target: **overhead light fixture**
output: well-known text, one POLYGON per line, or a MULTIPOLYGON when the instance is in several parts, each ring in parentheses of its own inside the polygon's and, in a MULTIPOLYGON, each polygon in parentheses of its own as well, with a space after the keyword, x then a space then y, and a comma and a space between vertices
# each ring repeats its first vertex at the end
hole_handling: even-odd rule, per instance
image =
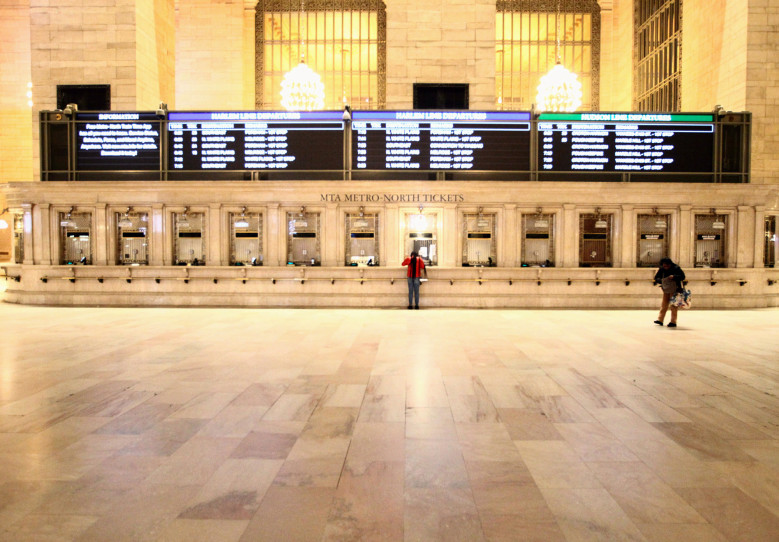
POLYGON ((655 228, 660 229, 664 229, 667 227, 667 223, 664 219, 658 218, 655 222, 654 224, 655 228))
POLYGON ((724 230, 725 228, 725 224, 722 220, 717 220, 712 223, 712 228, 715 229, 720 230, 724 230))
POLYGON ((608 227, 608 224, 606 220, 600 219, 595 222, 595 223, 594 227, 598 229, 604 229, 608 227))
POLYGON ((132 222, 126 214, 125 216, 121 218, 118 222, 118 227, 123 228, 129 228, 133 226, 132 222))
POLYGON ((537 218, 534 222, 534 227, 540 229, 544 229, 549 227, 549 221, 546 219, 541 218, 537 218))
POLYGON ((8 222, 3 219, 0 219, 0 229, 8 229, 9 227, 9 226, 8 222))
POLYGON ((180 228, 189 228, 190 224, 187 217, 187 213, 189 212, 189 207, 185 207, 184 212, 178 215, 176 221, 176 225, 180 228))
POLYGON ((541 77, 537 90, 536 107, 537 111, 572 112, 581 107, 582 85, 578 80, 576 74, 571 72, 562 65, 560 53, 560 0, 558 0, 556 16, 556 65, 545 75, 541 77))
POLYGON ((248 228, 250 223, 246 220, 245 215, 246 207, 243 207, 241 213, 240 217, 234 222, 234 227, 239 228, 248 228))
POLYGON ((301 5, 300 19, 302 23, 299 35, 300 40, 299 45, 301 53, 300 63, 284 75, 281 85, 281 104, 287 111, 309 111, 325 109, 325 87, 319 75, 305 63, 305 41, 306 29, 305 0, 302 0, 301 5))

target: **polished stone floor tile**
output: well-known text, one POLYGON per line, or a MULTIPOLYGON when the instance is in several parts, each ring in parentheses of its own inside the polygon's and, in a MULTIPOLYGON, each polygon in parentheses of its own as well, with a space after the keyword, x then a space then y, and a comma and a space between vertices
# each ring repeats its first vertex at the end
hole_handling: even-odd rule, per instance
POLYGON ((0 305, 0 495, 0 541, 126 541, 446 541, 599 542, 603 541, 776 542, 779 524, 779 347, 775 340, 779 311, 686 311, 683 330, 658 329, 650 311, 373 310, 49 308, 0 305))

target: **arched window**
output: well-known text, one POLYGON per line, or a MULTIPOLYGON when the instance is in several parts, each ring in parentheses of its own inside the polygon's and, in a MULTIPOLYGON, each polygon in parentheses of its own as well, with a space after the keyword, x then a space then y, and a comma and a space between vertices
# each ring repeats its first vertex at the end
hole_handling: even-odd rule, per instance
POLYGON ((597 0, 499 0, 497 4, 496 23, 496 105, 497 109, 528 110, 535 103, 539 81, 557 62, 559 36, 559 56, 564 67, 575 73, 582 84, 582 110, 597 110, 599 105, 600 41, 600 7, 597 0))
POLYGON ((635 108, 639 111, 679 111, 681 107, 681 87, 680 83, 681 61, 681 0, 637 0, 634 5, 635 67, 635 108))
POLYGON ((260 0, 256 8, 256 105, 258 109, 279 109, 281 84, 284 75, 303 59, 321 77, 325 87, 325 108, 340 109, 347 104, 356 109, 382 109, 386 101, 386 6, 382 0, 307 0, 301 4, 301 0, 260 0))

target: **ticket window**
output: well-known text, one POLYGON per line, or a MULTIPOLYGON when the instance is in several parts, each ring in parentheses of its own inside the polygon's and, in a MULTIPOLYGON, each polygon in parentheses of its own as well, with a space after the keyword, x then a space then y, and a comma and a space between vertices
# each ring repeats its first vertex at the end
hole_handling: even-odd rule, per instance
POLYGON ((263 266, 263 226, 262 213, 230 213, 230 229, 231 233, 230 264, 238 266, 263 266))
POLYGON ((777 216, 765 216, 765 239, 764 262, 764 267, 776 268, 777 252, 779 252, 779 240, 777 237, 777 216))
POLYGON ((554 243, 555 241, 554 236, 555 216, 552 214, 544 214, 540 212, 534 215, 524 215, 523 220, 522 253, 522 267, 553 267, 555 262, 554 243))
POLYGON ((69 265, 92 265, 92 247, 91 243, 92 213, 79 213, 70 211, 66 213, 59 213, 60 235, 60 264, 69 265))
POLYGON ((637 267, 659 267, 660 259, 668 257, 669 252, 668 241, 668 232, 670 221, 670 215, 652 214, 639 214, 637 218, 638 230, 637 259, 637 267))
POLYGON ((185 265, 200 266, 205 265, 205 214, 200 212, 190 212, 186 211, 182 213, 174 213, 174 265, 185 265))
POLYGON ((598 214, 580 214, 580 236, 579 240, 580 260, 580 267, 612 267, 612 246, 613 218, 611 214, 602 215, 598 214))
POLYGON ((13 214, 13 239, 14 261, 20 264, 24 261, 24 239, 23 216, 22 214, 13 214))
POLYGON ((480 213, 464 213, 463 228, 463 243, 462 266, 487 267, 496 267, 497 258, 496 237, 495 233, 496 213, 480 213))
POLYGON ((378 243, 379 223, 378 213, 366 213, 362 212, 356 213, 346 213, 346 243, 345 266, 379 266, 379 247, 378 243))
POLYGON ((407 214, 405 222, 406 228, 405 255, 409 255, 412 251, 417 253, 423 260, 426 265, 431 266, 437 266, 437 214, 433 213, 424 213, 420 211, 420 213, 412 214, 407 214))
POLYGON ((117 263, 121 265, 148 265, 148 214, 144 212, 128 212, 124 213, 117 213, 116 218, 118 242, 117 263))
POLYGON ((725 248, 727 225, 727 216, 716 214, 701 214, 695 216, 695 267, 701 267, 705 268, 714 267, 725 267, 726 263, 725 248))
POLYGON ((321 266, 320 221, 320 212, 298 212, 287 212, 288 229, 287 256, 287 264, 299 266, 321 266))

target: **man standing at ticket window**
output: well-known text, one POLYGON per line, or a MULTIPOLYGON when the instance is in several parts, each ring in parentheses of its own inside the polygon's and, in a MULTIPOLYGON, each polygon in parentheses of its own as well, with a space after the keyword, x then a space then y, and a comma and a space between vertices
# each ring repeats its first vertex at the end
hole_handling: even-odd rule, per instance
POLYGON ((419 295, 420 283, 422 272, 427 279, 427 273, 423 259, 419 257, 416 252, 411 252, 410 256, 405 259, 401 265, 408 266, 407 276, 408 286, 408 292, 409 300, 408 309, 419 309, 419 295))

